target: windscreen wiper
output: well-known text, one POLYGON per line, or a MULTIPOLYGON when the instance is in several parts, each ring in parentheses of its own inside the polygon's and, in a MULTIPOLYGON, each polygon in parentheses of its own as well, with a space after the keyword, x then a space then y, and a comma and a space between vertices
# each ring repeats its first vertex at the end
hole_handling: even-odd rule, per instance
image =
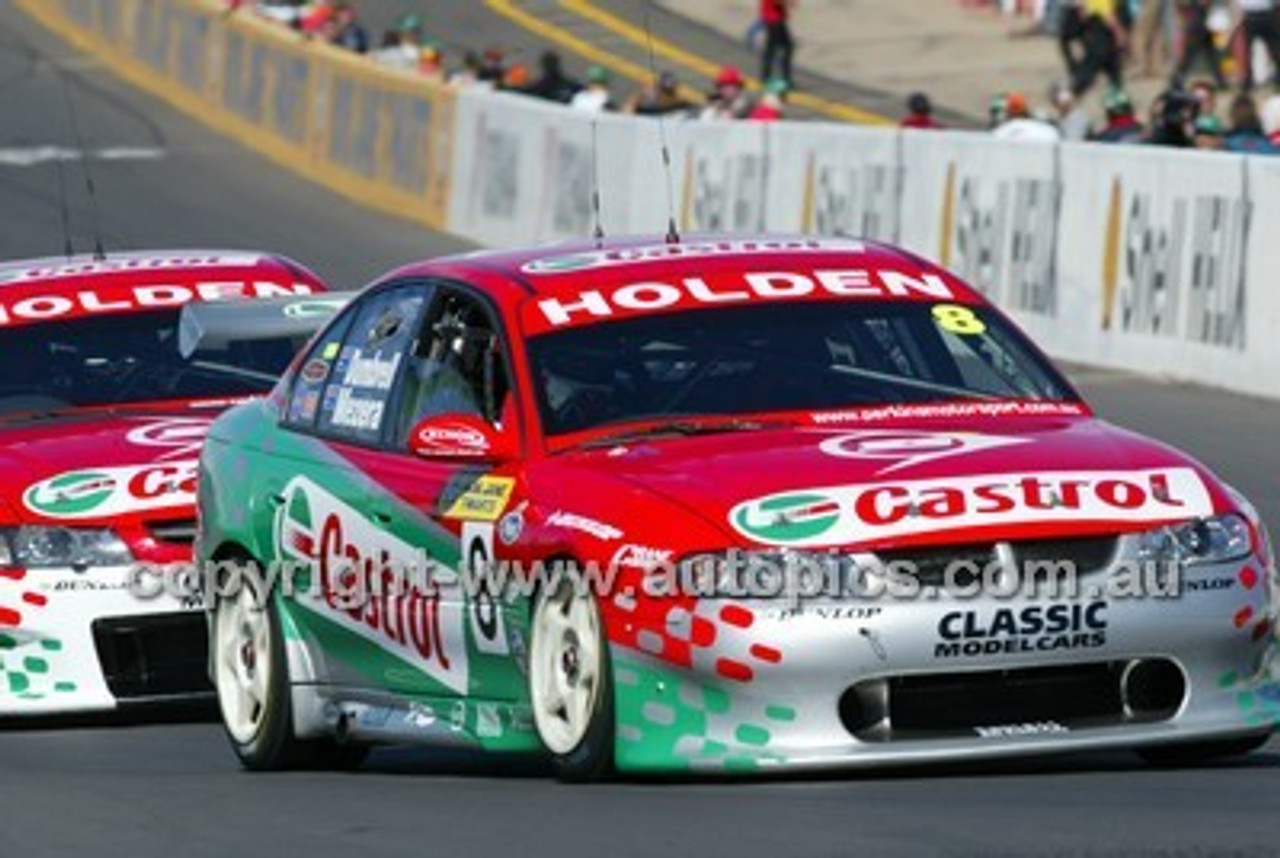
MULTIPOLYGON (((658 425, 624 431, 588 440, 579 446, 585 449, 614 446, 636 441, 667 436, 689 437, 759 431, 790 426, 788 422, 780 420, 768 421, 742 419, 705 421, 680 417, 658 425)), ((649 417, 628 418, 628 422, 640 422, 663 419, 660 414, 649 417)))

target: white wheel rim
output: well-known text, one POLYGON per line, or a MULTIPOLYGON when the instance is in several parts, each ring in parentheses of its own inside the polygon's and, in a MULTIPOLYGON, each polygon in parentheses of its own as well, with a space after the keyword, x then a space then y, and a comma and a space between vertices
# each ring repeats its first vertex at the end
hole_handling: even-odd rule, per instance
POLYGON ((245 744, 255 739, 266 715, 272 670, 268 608, 257 604, 254 595, 248 586, 242 586, 236 596, 219 600, 215 623, 216 686, 222 717, 229 732, 237 742, 245 744))
POLYGON ((552 594, 540 600, 535 611, 530 649, 530 695, 536 725, 543 743, 555 754, 565 755, 577 748, 588 731, 599 693, 602 657, 598 613, 593 599, 588 594, 580 594, 572 583, 565 582, 552 594))

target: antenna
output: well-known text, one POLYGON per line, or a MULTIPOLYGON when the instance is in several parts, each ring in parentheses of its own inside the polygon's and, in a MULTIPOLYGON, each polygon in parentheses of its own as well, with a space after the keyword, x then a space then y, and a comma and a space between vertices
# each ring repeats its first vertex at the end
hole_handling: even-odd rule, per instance
POLYGON ((599 174, 598 123, 593 118, 591 125, 592 188, 591 193, 592 199, 591 201, 594 223, 592 236, 596 243, 596 250, 603 249, 603 242, 605 235, 602 224, 599 174))
POLYGON ((59 70, 66 109, 73 138, 78 154, 78 158, 83 174, 88 199, 94 249, 93 254, 95 260, 101 261, 106 258, 102 237, 95 183, 81 132, 67 72, 59 70))
POLYGON ((57 182, 58 203, 61 229, 64 240, 63 252, 67 259, 71 260, 75 254, 70 225, 69 203, 67 194, 65 170, 60 152, 54 160, 57 182))
MULTIPOLYGON (((658 116, 661 154, 664 173, 667 207, 667 234, 665 239, 667 244, 680 244, 680 239, 674 214, 674 201, 672 181, 672 167, 666 129, 665 115, 660 112, 658 116)), ((644 23, 647 45, 649 69, 653 79, 653 84, 656 92, 659 83, 652 32, 650 6, 646 3, 644 13, 644 23)))

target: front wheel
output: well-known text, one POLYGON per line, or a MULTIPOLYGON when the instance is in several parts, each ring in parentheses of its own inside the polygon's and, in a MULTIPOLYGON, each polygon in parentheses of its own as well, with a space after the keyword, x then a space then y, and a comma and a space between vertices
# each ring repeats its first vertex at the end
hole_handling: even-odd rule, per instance
POLYGON ((304 767, 353 769, 364 759, 365 747, 338 745, 331 740, 300 741, 294 735, 286 650, 279 615, 268 594, 258 592, 256 568, 248 561, 237 593, 219 598, 216 604, 213 625, 214 679, 222 720, 231 745, 244 767, 258 772, 304 767))
POLYGON ((615 726, 610 662, 599 607, 577 573, 571 571, 536 597, 533 610, 529 662, 530 700, 539 737, 550 752, 558 776, 565 781, 589 781, 605 777, 612 769, 615 726))

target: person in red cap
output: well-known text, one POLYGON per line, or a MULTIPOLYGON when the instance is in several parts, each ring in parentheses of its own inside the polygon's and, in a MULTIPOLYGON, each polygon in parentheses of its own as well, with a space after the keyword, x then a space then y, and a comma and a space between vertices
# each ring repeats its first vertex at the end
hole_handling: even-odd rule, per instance
POLYGON ((741 72, 734 66, 724 66, 717 75, 712 92, 708 94, 707 104, 701 114, 700 119, 716 121, 745 119, 751 112, 754 106, 751 98, 746 89, 746 82, 741 72))
POLYGON ((780 65, 778 75, 789 87, 793 84, 792 65, 794 50, 794 42, 789 25, 790 11, 797 0, 762 0, 760 18, 765 28, 766 35, 763 53, 761 80, 768 81, 775 77, 774 68, 775 62, 780 65))
POLYGON ((940 129, 944 127, 934 119, 932 111, 932 103, 926 94, 917 92, 910 95, 907 101, 907 115, 900 121, 900 127, 904 128, 933 130, 940 129))

